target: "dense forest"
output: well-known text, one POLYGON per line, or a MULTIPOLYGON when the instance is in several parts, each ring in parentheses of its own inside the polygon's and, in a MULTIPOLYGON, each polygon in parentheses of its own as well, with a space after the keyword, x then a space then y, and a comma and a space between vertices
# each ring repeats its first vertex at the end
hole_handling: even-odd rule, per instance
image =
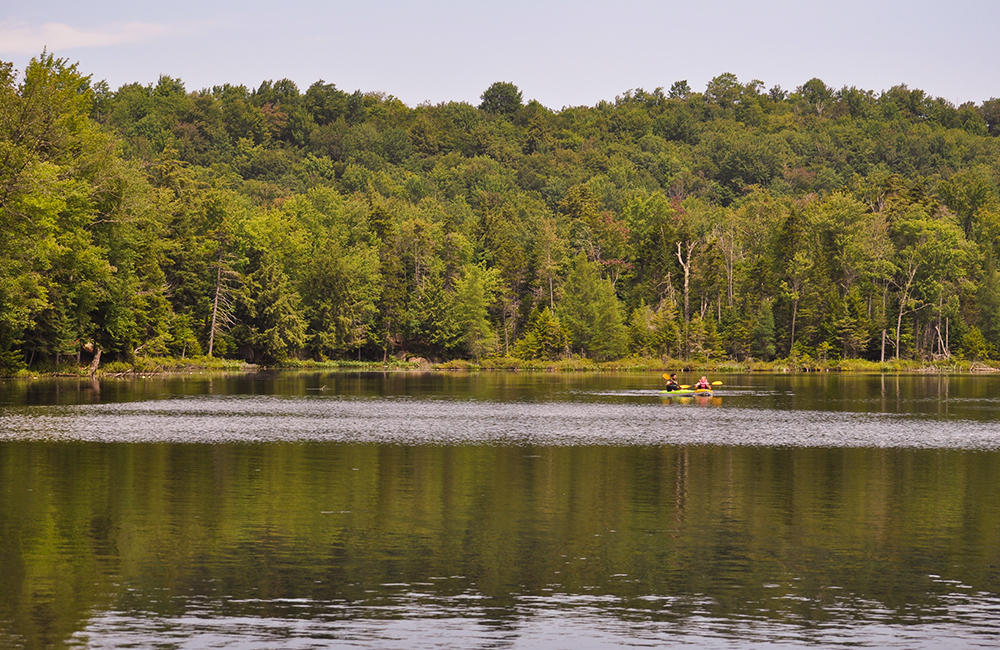
POLYGON ((506 81, 485 88, 478 107, 460 101, 409 107, 387 93, 342 90, 321 79, 304 90, 288 79, 191 91, 178 78, 112 88, 45 52, 20 71, 0 65, 0 373, 84 363, 98 352, 126 364, 140 358, 208 356, 271 364, 297 359, 565 359, 862 359, 995 359, 1000 342, 1000 98, 958 106, 902 85, 880 92, 848 87, 835 89, 814 78, 791 92, 722 73, 698 93, 684 81, 650 91, 635 89, 591 107, 546 108, 506 81))

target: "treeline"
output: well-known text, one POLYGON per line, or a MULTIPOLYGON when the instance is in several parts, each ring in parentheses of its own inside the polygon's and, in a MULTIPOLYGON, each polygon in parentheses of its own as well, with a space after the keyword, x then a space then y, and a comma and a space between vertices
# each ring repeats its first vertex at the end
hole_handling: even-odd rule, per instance
POLYGON ((45 52, 22 72, 0 65, 0 371, 54 367, 96 354, 127 362, 143 356, 216 356, 269 364, 293 358, 381 360, 391 355, 475 359, 499 354, 527 359, 653 357, 682 359, 863 358, 995 358, 1000 344, 1000 99, 958 106, 901 85, 880 93, 852 88, 832 89, 816 78, 791 92, 723 74, 696 93, 683 81, 664 89, 630 91, 610 102, 555 111, 524 98, 513 83, 497 82, 484 91, 479 107, 458 101, 410 108, 389 94, 346 92, 320 80, 303 92, 291 80, 267 81, 255 89, 229 85, 191 92, 176 78, 112 89, 45 52))

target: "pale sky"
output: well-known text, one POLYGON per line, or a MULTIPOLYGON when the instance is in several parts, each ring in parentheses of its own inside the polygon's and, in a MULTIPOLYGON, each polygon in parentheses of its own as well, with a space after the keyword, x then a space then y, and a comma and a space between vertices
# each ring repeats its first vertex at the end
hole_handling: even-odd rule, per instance
POLYGON ((229 83, 255 88, 264 80, 293 79, 302 91, 319 78, 343 90, 382 91, 414 106, 422 102, 465 101, 478 105, 481 93, 494 81, 513 81, 526 99, 536 99, 551 109, 609 101, 629 89, 665 87, 681 79, 700 92, 711 78, 729 71, 745 83, 755 79, 790 91, 817 76, 835 89, 847 85, 880 92, 901 83, 958 104, 1000 97, 1000 0, 909 1, 859 0, 817 2, 809 0, 659 0, 573 1, 381 0, 292 0, 264 2, 257 0, 106 0, 88 3, 77 0, 0 0, 0 61, 12 62, 19 71, 45 47, 57 56, 79 64, 80 71, 117 88, 126 82, 155 83, 161 73, 182 80, 189 91, 229 83))

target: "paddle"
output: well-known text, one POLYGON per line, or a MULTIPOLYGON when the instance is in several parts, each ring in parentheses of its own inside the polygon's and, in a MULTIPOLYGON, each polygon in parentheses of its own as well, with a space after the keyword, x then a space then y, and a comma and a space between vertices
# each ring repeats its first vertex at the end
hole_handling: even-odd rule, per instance
POLYGON ((723 385, 723 382, 721 381, 716 381, 712 382, 713 387, 714 386, 719 386, 723 385))
MULTIPOLYGON (((665 380, 670 381, 671 377, 669 373, 663 373, 662 376, 665 380)), ((685 389, 690 387, 687 385, 679 385, 679 388, 685 389)))

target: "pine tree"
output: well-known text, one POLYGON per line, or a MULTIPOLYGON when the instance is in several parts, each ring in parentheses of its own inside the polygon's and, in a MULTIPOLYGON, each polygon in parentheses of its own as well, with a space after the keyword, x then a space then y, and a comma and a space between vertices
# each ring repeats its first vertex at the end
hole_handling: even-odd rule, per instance
POLYGON ((534 311, 531 316, 524 337, 515 345, 513 357, 529 360, 556 360, 565 355, 569 345, 569 339, 559 320, 547 306, 542 309, 534 311))
POLYGON ((496 334, 489 320, 489 308, 494 298, 494 293, 499 281, 499 274, 495 269, 485 270, 478 265, 468 265, 460 278, 456 280, 454 297, 455 303, 454 313, 458 324, 461 340, 467 352, 475 356, 478 363, 481 356, 494 350, 496 346, 496 334))
POLYGON ((753 353, 760 358, 767 360, 773 359, 776 351, 775 342, 775 323, 770 300, 763 300, 760 305, 760 309, 753 330, 753 353))
POLYGON ((610 281, 602 280, 593 264, 581 253, 577 256, 564 286, 564 296, 556 312, 568 333, 574 349, 599 359, 610 359, 625 355, 627 335, 620 311, 620 306, 610 281))
POLYGON ((245 275, 236 297, 235 315, 238 325, 231 331, 243 356, 251 363, 261 362, 270 363, 283 361, 298 350, 305 342, 305 323, 301 316, 300 298, 284 272, 270 254, 254 248, 248 256, 250 270, 245 275))

